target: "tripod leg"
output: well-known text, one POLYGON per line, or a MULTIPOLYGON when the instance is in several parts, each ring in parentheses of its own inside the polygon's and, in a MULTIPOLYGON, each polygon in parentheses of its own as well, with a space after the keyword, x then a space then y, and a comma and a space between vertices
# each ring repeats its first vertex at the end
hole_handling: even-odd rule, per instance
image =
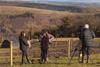
POLYGON ((70 64, 76 52, 76 48, 72 54, 71 58, 69 60, 68 64, 70 64))

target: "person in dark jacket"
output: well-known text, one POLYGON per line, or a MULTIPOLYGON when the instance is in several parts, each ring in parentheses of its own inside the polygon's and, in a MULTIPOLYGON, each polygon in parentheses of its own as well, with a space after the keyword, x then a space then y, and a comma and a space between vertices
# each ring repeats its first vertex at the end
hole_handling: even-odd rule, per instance
POLYGON ((79 62, 80 62, 82 51, 83 50, 81 50, 84 38, 83 37, 83 33, 84 29, 82 25, 80 25, 77 31, 77 34, 79 38, 79 42, 76 48, 78 48, 79 53, 78 56, 79 62))
POLYGON ((85 53, 87 58, 86 63, 88 63, 90 50, 90 46, 92 45, 92 41, 95 36, 94 32, 93 31, 89 29, 89 25, 87 24, 85 24, 83 32, 84 33, 80 35, 82 35, 81 39, 82 37, 82 46, 81 50, 82 52, 82 56, 81 63, 85 62, 84 61, 84 59, 85 53))
POLYGON ((77 34, 81 42, 83 41, 83 31, 84 29, 82 25, 80 26, 79 27, 77 31, 78 33, 77 34))
POLYGON ((39 40, 41 47, 41 56, 40 63, 45 63, 47 60, 48 47, 50 42, 52 42, 49 40, 51 40, 55 37, 53 35, 49 34, 47 30, 43 30, 41 36, 40 34, 39 40))
POLYGON ((19 39, 20 49, 22 52, 22 65, 25 61, 24 60, 25 56, 27 61, 29 64, 30 62, 28 58, 28 48, 29 46, 27 41, 26 34, 23 30, 20 34, 19 39))

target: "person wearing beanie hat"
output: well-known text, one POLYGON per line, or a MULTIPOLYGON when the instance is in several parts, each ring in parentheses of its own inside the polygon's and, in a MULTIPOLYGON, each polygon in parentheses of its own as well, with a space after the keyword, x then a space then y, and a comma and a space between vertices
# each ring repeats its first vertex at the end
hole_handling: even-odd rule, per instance
POLYGON ((85 24, 84 27, 84 28, 89 29, 89 24, 85 24))
POLYGON ((88 63, 89 57, 90 53, 89 55, 90 51, 90 46, 92 45, 92 41, 95 36, 94 32, 93 31, 89 29, 89 24, 85 24, 84 26, 84 30, 81 32, 83 32, 82 37, 83 35, 82 44, 82 49, 81 47, 82 54, 81 63, 84 63, 84 58, 85 54, 87 58, 86 60, 86 63, 88 63))

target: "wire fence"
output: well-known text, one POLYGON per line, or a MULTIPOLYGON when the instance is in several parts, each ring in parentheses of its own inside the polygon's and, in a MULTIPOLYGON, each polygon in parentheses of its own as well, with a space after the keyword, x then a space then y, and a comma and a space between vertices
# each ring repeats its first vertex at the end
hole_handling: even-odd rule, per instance
MULTIPOLYGON (((49 46, 48 57, 48 58, 51 57, 58 58, 62 57, 66 57, 70 58, 72 54, 73 49, 77 47, 76 46, 81 44, 78 38, 55 38, 49 46)), ((0 48, 0 64, 8 63, 9 64, 12 66, 13 64, 19 62, 20 64, 21 60, 20 57, 21 59, 21 52, 17 46, 17 48, 13 48, 14 46, 13 47, 13 42, 11 42, 11 44, 10 48, 0 48)), ((30 59, 36 58, 40 58, 40 52, 41 54, 40 48, 40 44, 37 39, 35 39, 32 41, 32 45, 30 49, 29 47, 29 51, 28 51, 30 59)), ((93 42, 93 44, 91 46, 92 54, 100 54, 100 43, 99 45, 100 39, 98 38, 96 38, 93 42)), ((78 54, 74 55, 77 56, 77 55, 78 54)))

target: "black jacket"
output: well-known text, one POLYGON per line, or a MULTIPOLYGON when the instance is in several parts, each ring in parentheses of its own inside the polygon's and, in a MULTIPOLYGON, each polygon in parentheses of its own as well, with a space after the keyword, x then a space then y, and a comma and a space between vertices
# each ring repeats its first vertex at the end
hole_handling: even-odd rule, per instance
POLYGON ((41 48, 45 48, 44 49, 48 48, 49 43, 49 39, 48 35, 46 36, 42 35, 41 38, 40 42, 41 44, 41 48))
POLYGON ((83 41, 84 45, 83 43, 84 46, 88 46, 92 45, 92 40, 95 36, 94 32, 88 29, 84 29, 83 34, 83 41))
POLYGON ((77 34, 80 40, 83 41, 84 37, 83 33, 84 29, 85 28, 79 28, 77 32, 79 32, 77 34))
POLYGON ((25 51, 27 50, 28 46, 29 46, 27 42, 27 38, 23 36, 19 36, 19 38, 20 50, 25 51))

